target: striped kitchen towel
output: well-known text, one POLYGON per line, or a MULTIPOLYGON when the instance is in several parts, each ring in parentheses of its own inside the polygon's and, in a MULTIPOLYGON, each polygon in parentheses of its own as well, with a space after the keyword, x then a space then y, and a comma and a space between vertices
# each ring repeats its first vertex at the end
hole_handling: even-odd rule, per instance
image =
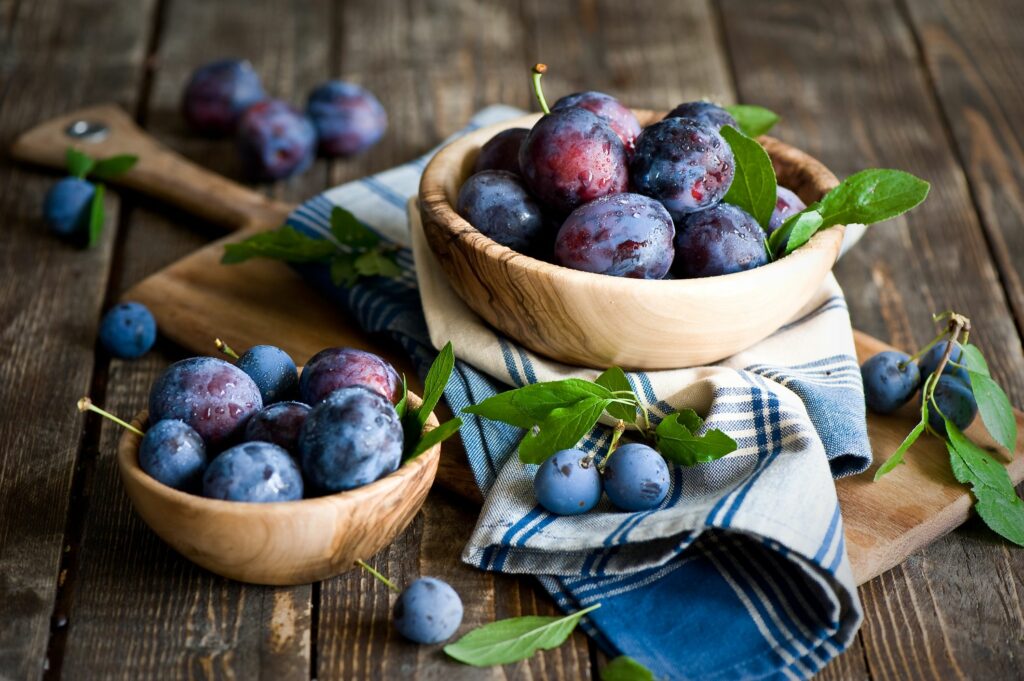
MULTIPOLYGON (((515 454, 522 430, 465 414, 461 437, 486 502, 462 558, 484 570, 535 575, 567 613, 600 602, 583 621, 584 628, 611 655, 630 654, 663 679, 808 678, 850 644, 863 617, 844 545, 842 521, 833 479, 864 470, 870 462, 863 397, 849 318, 839 285, 830 277, 809 305, 768 340, 712 367, 628 374, 629 380, 657 419, 684 405, 706 415, 706 428, 719 428, 735 437, 740 449, 721 460, 688 468, 673 466, 668 497, 656 510, 621 513, 604 500, 592 513, 567 518, 547 513, 533 501, 533 466, 521 465, 515 454)), ((414 195, 429 155, 395 169, 332 189, 297 209, 288 222, 305 232, 329 238, 329 212, 341 205, 385 238, 402 247, 398 258, 406 273, 399 280, 365 280, 349 289, 333 287, 323 266, 301 266, 306 277, 349 309, 367 330, 393 335, 424 370, 444 342, 452 341, 459 359, 445 395, 455 413, 512 386, 573 376, 593 378, 597 372, 563 365, 531 353, 490 329, 456 297, 435 264, 414 218, 411 232, 406 203, 414 195)), ((506 107, 490 107, 474 117, 470 130, 520 113, 506 107)), ((582 442, 582 449, 605 451, 610 432, 600 425, 582 442)))

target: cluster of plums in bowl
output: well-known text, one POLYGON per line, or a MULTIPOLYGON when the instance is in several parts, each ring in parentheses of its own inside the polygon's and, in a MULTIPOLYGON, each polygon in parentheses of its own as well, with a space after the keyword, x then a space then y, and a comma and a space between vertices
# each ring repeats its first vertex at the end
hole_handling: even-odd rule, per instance
POLYGON ((310 92, 304 113, 285 101, 268 96, 257 73, 249 61, 235 59, 223 59, 203 65, 192 74, 183 94, 182 111, 186 121, 196 131, 209 136, 236 135, 245 171, 259 180, 277 180, 303 172, 310 166, 317 152, 328 157, 346 157, 363 152, 378 142, 387 128, 387 114, 379 100, 368 90, 356 84, 335 80, 325 81, 310 92))

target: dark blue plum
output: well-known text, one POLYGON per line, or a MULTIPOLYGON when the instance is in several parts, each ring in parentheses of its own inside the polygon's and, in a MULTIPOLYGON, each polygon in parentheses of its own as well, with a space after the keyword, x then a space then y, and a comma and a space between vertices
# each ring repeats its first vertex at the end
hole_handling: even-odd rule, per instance
POLYGON ((909 401, 919 386, 921 375, 917 364, 905 353, 894 351, 884 351, 869 358, 861 367, 861 371, 867 407, 876 413, 887 414, 894 412, 909 401))
POLYGON ((527 186, 533 194, 555 213, 566 215, 580 205, 601 197, 626 191, 628 183, 628 160, 626 148, 611 127, 603 120, 586 109, 571 107, 543 116, 534 126, 520 148, 520 168, 527 186))
POLYGON ((691 101, 679 105, 666 115, 665 119, 678 118, 714 128, 719 131, 723 126, 728 125, 738 129, 737 121, 726 109, 707 101, 691 101))
POLYGON ((295 363, 287 353, 277 347, 268 345, 258 345, 252 347, 240 356, 235 365, 250 376, 259 388, 264 405, 292 398, 297 394, 298 384, 298 372, 295 363))
POLYGON ((124 359, 136 359, 150 350, 155 343, 157 332, 156 322, 152 314, 145 305, 137 302, 127 302, 116 305, 105 314, 100 324, 99 337, 102 345, 110 355, 124 359))
POLYGON ((719 203, 728 191, 734 177, 735 161, 731 148, 714 128, 677 118, 668 118, 646 128, 637 139, 636 149, 630 162, 630 179, 633 190, 662 201, 675 221, 680 222, 689 214, 709 208, 719 203))
POLYGON ((461 187, 457 202, 457 212, 478 230, 498 243, 523 253, 531 252, 541 233, 547 226, 542 208, 530 194, 518 176, 510 172, 493 170, 474 174, 461 187))
POLYGON ((297 464, 291 456, 279 446, 266 442, 247 442, 225 450, 211 462, 203 476, 202 496, 209 498, 243 502, 264 503, 298 500, 303 497, 303 479, 297 464))
POLYGON ((460 625, 463 615, 463 606, 460 598, 451 586, 439 579, 431 577, 425 577, 416 580, 403 590, 396 601, 393 611, 393 620, 396 630, 407 639, 420 644, 435 644, 446 640, 452 636, 460 625))
POLYGON ((244 437, 245 441, 261 441, 273 443, 281 447, 294 456, 298 456, 298 440, 301 429, 310 411, 310 406, 300 402, 288 401, 273 404, 252 415, 248 420, 245 427, 244 437))
POLYGON ((488 170, 503 170, 519 175, 520 171, 519 160, 519 150, 530 131, 525 128, 511 128, 498 133, 485 143, 481 148, 474 165, 473 174, 488 170))
POLYGON ((929 404, 928 422, 931 428, 941 435, 945 436, 947 431, 943 415, 955 424, 961 431, 966 429, 973 421, 977 414, 978 408, 971 387, 955 376, 943 374, 936 383, 934 394, 934 399, 940 413, 936 412, 935 405, 929 404))
POLYGON ((695 278, 722 275, 751 269, 767 264, 766 238, 763 230, 754 218, 740 208, 727 204, 720 205, 688 216, 678 227, 675 238, 675 253, 674 272, 680 278, 695 278))
POLYGON ((187 123, 201 133, 212 135, 223 135, 232 133, 244 111, 252 105, 266 98, 260 79, 249 61, 226 59, 204 65, 194 72, 184 92, 182 110, 187 123))
POLYGON ((328 348, 319 352, 308 361, 300 377, 299 390, 301 401, 311 405, 317 404, 337 389, 355 386, 361 386, 378 393, 393 403, 397 403, 401 398, 402 380, 390 363, 375 354, 352 348, 328 348))
MULTIPOLYGON (((922 377, 927 377, 935 372, 945 352, 949 341, 941 341, 935 345, 918 360, 922 377)), ((964 364, 963 352, 960 344, 956 343, 951 351, 949 360, 943 370, 943 374, 957 377, 967 385, 971 385, 970 377, 967 370, 961 366, 955 366, 951 363, 964 364)))
POLYGON ((171 365, 153 384, 149 398, 149 417, 154 422, 166 419, 182 420, 198 432, 209 449, 215 449, 242 434, 246 420, 263 407, 259 389, 249 376, 232 364, 214 357, 197 357, 179 361, 171 365))
POLYGON ((88 236, 91 204, 95 193, 95 185, 86 180, 74 177, 67 177, 56 182, 46 194, 43 206, 43 217, 48 227, 54 234, 80 245, 85 245, 88 240, 88 236))
POLYGON ((662 204, 655 200, 639 194, 624 193, 600 198, 577 208, 564 222, 557 235, 555 245, 555 257, 558 264, 578 270, 623 277, 651 279, 662 279, 672 265, 675 228, 671 217, 662 204))
POLYGON ((403 450, 403 430, 398 415, 390 402, 379 394, 363 387, 357 386, 334 391, 324 400, 313 407, 301 429, 298 444, 303 472, 308 482, 325 492, 336 492, 356 488, 370 483, 396 470, 400 463, 403 450))
POLYGON ((621 140, 628 152, 633 150, 637 136, 641 133, 641 126, 632 110, 622 104, 615 98, 604 93, 593 91, 588 91, 568 95, 559 99, 550 109, 556 111, 571 108, 580 108, 590 111, 606 122, 621 140))
POLYGON ((781 226, 786 219, 804 210, 806 206, 802 200, 792 191, 782 186, 777 186, 777 199, 775 207, 769 221, 769 225, 767 231, 769 235, 781 226))
POLYGON ((647 445, 636 443, 628 443, 617 448, 608 458, 604 471, 604 488, 609 498, 616 507, 626 511, 640 511, 654 508, 662 502, 668 493, 669 485, 669 469, 663 457, 655 450, 647 445))
POLYGON ((537 469, 534 479, 534 491, 537 502, 551 513, 562 515, 574 515, 584 513, 594 508, 601 497, 602 485, 596 462, 591 462, 585 468, 581 462, 588 455, 580 450, 568 449, 557 452, 543 462, 537 469))
POLYGON ((277 180, 293 176, 306 170, 314 160, 316 148, 316 132, 311 120, 286 102, 279 100, 264 100, 250 107, 243 115, 238 126, 239 149, 246 173, 257 180, 277 180))
POLYGON ((207 464, 207 456, 204 442, 198 433, 181 420, 162 420, 157 422, 147 430, 141 442, 138 456, 139 464, 143 471, 161 483, 176 489, 189 492, 198 490, 207 464))
POLYGON ((315 126, 318 136, 320 153, 329 157, 355 155, 368 149, 378 142, 385 132, 388 122, 387 114, 382 104, 371 92, 358 85, 337 80, 331 80, 320 85, 312 91, 307 102, 307 114, 315 126))

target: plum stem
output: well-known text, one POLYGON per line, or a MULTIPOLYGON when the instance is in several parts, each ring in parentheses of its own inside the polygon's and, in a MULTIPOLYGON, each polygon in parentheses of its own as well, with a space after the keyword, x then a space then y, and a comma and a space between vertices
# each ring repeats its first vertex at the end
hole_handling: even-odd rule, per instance
POLYGON ((599 467, 599 471, 603 473, 611 457, 616 450, 620 440, 626 428, 626 423, 622 420, 618 420, 614 428, 611 441, 606 454, 599 467))
POLYGON ((918 359, 932 349, 935 345, 948 336, 950 330, 946 329, 941 332, 936 336, 927 344, 918 350, 915 354, 911 355, 908 359, 897 364, 898 367, 902 372, 909 363, 918 359))
POLYGON ((215 345, 218 350, 222 353, 236 360, 239 359, 239 355, 229 346, 220 339, 218 337, 215 341, 215 345))
POLYGON ((358 559, 354 562, 367 571, 377 579, 387 586, 390 590, 396 593, 400 593, 400 589, 389 579, 362 560, 358 559))
POLYGON ((91 411, 101 415, 128 430, 140 436, 144 436, 144 432, 138 428, 101 408, 94 405, 90 398, 86 396, 77 401, 78 410, 82 412, 91 411))
POLYGON ((541 79, 547 68, 546 64, 539 63, 534 65, 531 76, 533 92, 544 114, 550 114, 551 111, 545 99, 541 85, 541 79))
MULTIPOLYGON (((924 396, 923 403, 932 405, 941 416, 945 417, 934 398, 934 393, 942 373, 949 362, 953 349, 962 333, 969 334, 971 320, 954 312, 948 315, 950 319, 948 332, 950 336, 943 354, 935 370, 926 381, 923 390, 924 396)), ((926 423, 926 428, 934 434, 929 424, 926 423)))

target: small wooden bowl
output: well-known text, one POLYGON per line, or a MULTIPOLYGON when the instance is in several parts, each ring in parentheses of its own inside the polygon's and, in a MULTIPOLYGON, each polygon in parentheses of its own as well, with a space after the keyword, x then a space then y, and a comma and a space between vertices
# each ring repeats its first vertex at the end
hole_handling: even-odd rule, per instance
MULTIPOLYGON (((349 570, 357 560, 372 557, 407 527, 422 505, 433 482, 441 452, 440 443, 382 479, 356 489, 327 496, 287 502, 249 503, 210 499, 176 490, 151 478, 138 465, 138 450, 142 438, 126 429, 120 438, 117 457, 122 481, 136 511, 157 535, 188 559, 217 574, 244 582, 271 585, 293 585, 322 580, 349 570)), ((143 430, 149 416, 143 410, 132 423, 143 430)), ((436 416, 431 413, 424 430, 429 431, 439 425, 436 416)), ((410 405, 417 406, 420 398, 409 394, 410 405)))
MULTIPOLYGON (((526 256, 492 241, 459 216, 454 209, 459 189, 471 171, 481 145, 501 130, 512 127, 531 127, 540 115, 531 115, 486 127, 455 140, 438 152, 423 173, 419 195, 425 237, 453 288, 472 309, 494 327, 533 351, 569 364, 603 368, 614 365, 629 369, 658 369, 697 366, 721 360, 754 345, 791 320, 818 290, 840 253, 845 228, 838 226, 822 231, 791 255, 753 270, 716 277, 679 280, 637 280, 576 271, 526 256)), ((773 160, 779 183, 795 191, 808 206, 838 184, 836 177, 814 157, 766 135, 760 139, 773 160)), ((661 119, 662 113, 636 110, 642 126, 661 119)))

